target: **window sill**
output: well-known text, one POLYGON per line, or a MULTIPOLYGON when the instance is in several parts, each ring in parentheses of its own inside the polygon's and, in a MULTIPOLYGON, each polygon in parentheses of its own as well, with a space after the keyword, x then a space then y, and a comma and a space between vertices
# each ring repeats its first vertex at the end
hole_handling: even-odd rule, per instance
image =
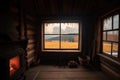
POLYGON ((42 52, 81 52, 81 50, 42 50, 42 52))
POLYGON ((116 64, 120 66, 120 61, 112 58, 104 54, 98 54, 98 56, 102 57, 116 64))

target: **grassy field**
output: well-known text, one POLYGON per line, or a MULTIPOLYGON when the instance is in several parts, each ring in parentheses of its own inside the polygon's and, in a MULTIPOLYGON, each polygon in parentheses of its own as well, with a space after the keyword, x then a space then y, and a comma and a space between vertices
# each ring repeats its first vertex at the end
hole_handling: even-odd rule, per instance
MULTIPOLYGON (((78 48, 78 42, 63 42, 65 41, 61 42, 61 48, 64 49, 66 48, 69 49, 67 48, 74 49, 78 48)), ((45 41, 45 48, 59 48, 60 46, 58 41, 45 41)))
MULTIPOLYGON (((103 45, 103 51, 106 52, 111 52, 111 48, 111 44, 105 43, 103 45)), ((117 51, 118 51, 118 46, 117 45, 113 45, 113 49, 112 50, 117 51)))
MULTIPOLYGON (((64 49, 66 48, 69 49, 67 48, 74 49, 78 48, 78 42, 63 42, 65 41, 61 42, 61 48, 64 49)), ((45 48, 51 48, 55 49, 58 48, 58 50, 60 46, 58 41, 46 41, 45 44, 45 48)), ((111 44, 105 43, 103 45, 103 51, 106 52, 111 52, 111 48, 111 44)), ((113 49, 112 50, 117 51, 118 51, 118 46, 117 45, 113 45, 113 49)))

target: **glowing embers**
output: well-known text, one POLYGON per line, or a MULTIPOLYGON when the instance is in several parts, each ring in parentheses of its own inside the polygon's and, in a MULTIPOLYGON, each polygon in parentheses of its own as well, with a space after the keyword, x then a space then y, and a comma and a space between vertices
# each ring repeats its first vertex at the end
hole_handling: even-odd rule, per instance
POLYGON ((20 67, 20 57, 18 56, 11 58, 9 64, 10 62, 9 68, 10 66, 10 75, 13 75, 20 67))

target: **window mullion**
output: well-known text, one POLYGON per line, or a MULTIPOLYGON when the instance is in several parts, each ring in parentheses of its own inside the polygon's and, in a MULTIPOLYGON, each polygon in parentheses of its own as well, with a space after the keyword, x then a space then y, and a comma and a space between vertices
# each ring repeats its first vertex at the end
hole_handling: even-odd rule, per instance
POLYGON ((60 46, 59 44, 61 50, 61 21, 60 23, 60 33, 59 31, 60 35, 59 33, 60 38, 59 42, 60 46))
MULTIPOLYGON (((79 50, 81 46, 81 42, 80 38, 81 34, 81 28, 79 27, 78 31, 79 29, 78 33, 78 42, 79 40, 78 44, 78 48, 79 50), (80 45, 80 46, 79 47, 79 45, 80 45)), ((79 25, 80 27, 80 24, 79 25)))
MULTIPOLYGON (((118 57, 120 60, 120 37, 118 39, 118 57)), ((118 26, 119 31, 118 29, 119 33, 118 36, 120 36, 120 13, 119 15, 118 13, 119 17, 119 26, 118 24, 119 28, 118 26)))
MULTIPOLYGON (((111 56, 113 56, 113 42, 111 42, 111 56)), ((114 28, 113 23, 113 16, 111 16, 112 18, 112 33, 114 29, 113 26, 114 28)))
POLYGON ((113 42, 111 42, 111 56, 113 56, 113 42))

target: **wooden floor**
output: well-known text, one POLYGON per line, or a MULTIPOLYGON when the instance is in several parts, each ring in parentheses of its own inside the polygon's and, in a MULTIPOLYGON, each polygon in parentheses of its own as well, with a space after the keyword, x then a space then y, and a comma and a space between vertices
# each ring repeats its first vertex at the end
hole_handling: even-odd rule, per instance
POLYGON ((97 71, 93 69, 88 69, 81 66, 77 67, 79 68, 73 68, 65 67, 61 66, 63 67, 57 66, 43 65, 39 65, 39 66, 31 68, 26 72, 26 80, 114 80, 110 78, 109 77, 109 76, 100 71, 97 70, 97 71))

